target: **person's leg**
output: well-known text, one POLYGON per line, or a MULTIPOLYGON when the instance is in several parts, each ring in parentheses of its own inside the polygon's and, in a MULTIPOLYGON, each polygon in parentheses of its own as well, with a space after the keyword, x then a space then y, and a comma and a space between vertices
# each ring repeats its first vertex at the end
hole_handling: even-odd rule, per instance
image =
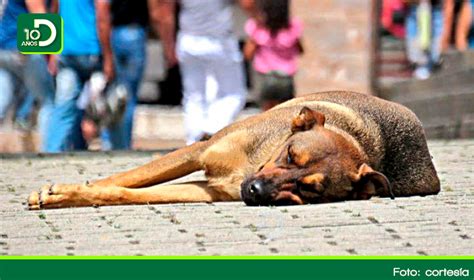
POLYGON ((413 74, 415 78, 424 79, 429 78, 428 58, 425 52, 421 48, 419 35, 418 24, 418 4, 412 4, 408 7, 407 16, 405 21, 406 33, 406 45, 407 55, 410 62, 417 66, 413 74))
POLYGON ((195 47, 179 40, 178 41, 178 50, 177 52, 180 65, 183 87, 183 98, 184 120, 187 136, 187 145, 200 140, 203 135, 203 131, 206 108, 206 63, 197 55, 190 54, 188 49, 195 47))
POLYGON ((125 137, 124 141, 126 150, 131 148, 134 113, 138 98, 138 93, 144 72, 146 57, 146 32, 142 27, 134 31, 136 34, 136 39, 131 42, 130 47, 127 51, 128 57, 126 68, 124 69, 127 79, 126 81, 129 91, 126 110, 124 116, 125 137))
POLYGON ((187 60, 180 63, 183 83, 183 98, 184 122, 187 134, 187 144, 190 144, 194 142, 199 141, 203 134, 204 121, 205 117, 206 99, 205 93, 206 77, 202 61, 198 61, 198 59, 185 59, 187 60))
POLYGON ((38 128, 41 141, 41 150, 46 152, 47 146, 47 135, 49 123, 54 106, 54 83, 53 78, 49 72, 48 73, 46 58, 41 55, 29 55, 27 58, 26 70, 29 73, 25 74, 25 80, 26 86, 30 91, 40 102, 40 109, 38 117, 38 128))
POLYGON ((420 50, 418 46, 418 38, 417 15, 417 6, 413 4, 408 7, 406 18, 405 20, 406 38, 406 42, 405 40, 406 45, 407 55, 410 62, 415 64, 418 63, 420 50))
POLYGON ((18 127, 22 129, 27 130, 31 129, 30 117, 33 110, 33 109, 35 98, 31 91, 27 90, 22 90, 24 93, 20 103, 19 103, 15 113, 15 123, 18 127))
POLYGON ((103 130, 103 140, 109 141, 109 145, 111 149, 131 149, 133 121, 139 87, 143 74, 146 57, 146 50, 145 46, 146 40, 146 33, 144 28, 138 27, 121 27, 114 30, 112 36, 112 46, 115 54, 116 70, 116 82, 125 85, 128 92, 126 109, 122 121, 113 125, 113 126, 103 130))
POLYGON ((443 17, 442 4, 436 5, 432 7, 432 12, 431 35, 431 39, 430 62, 431 66, 435 65, 440 62, 441 50, 441 44, 443 29, 443 17))
POLYGON ((13 99, 14 87, 14 83, 12 75, 6 70, 2 68, 0 68, 0 122, 4 120, 6 116, 8 110, 11 104, 13 99))
MULTIPOLYGON (((125 149, 125 129, 123 119, 119 122, 117 122, 106 127, 101 127, 100 131, 101 145, 101 150, 110 150, 125 149)), ((126 58, 120 48, 115 48, 116 43, 113 35, 112 37, 113 53, 114 57, 115 77, 115 81, 119 83, 125 79, 124 74, 122 70, 124 66, 126 58)), ((130 95, 130 91, 127 86, 128 93, 127 97, 128 99, 130 95)))
POLYGON ((208 65, 217 82, 217 93, 216 97, 209 105, 207 120, 204 132, 211 134, 215 133, 232 122, 237 116, 245 104, 246 90, 245 85, 244 70, 240 53, 238 47, 237 40, 229 39, 223 41, 223 53, 217 54, 215 58, 210 61, 208 65))
POLYGON ((82 110, 79 110, 76 103, 82 89, 84 83, 79 74, 76 65, 70 62, 71 58, 67 58, 63 57, 60 65, 60 69, 56 77, 57 84, 54 111, 53 109, 47 140, 46 152, 61 152, 69 150, 85 148, 85 143, 80 128, 80 124, 83 114, 82 110))
POLYGON ((6 50, 0 50, 0 119, 4 119, 7 112, 14 102, 20 99, 16 95, 21 91, 18 89, 23 88, 23 71, 24 67, 23 56, 16 51, 6 50))
POLYGON ((455 33, 455 45, 458 50, 463 51, 470 47, 473 38, 471 28, 472 30, 473 18, 473 4, 468 1, 464 1, 459 12, 457 22, 455 33))

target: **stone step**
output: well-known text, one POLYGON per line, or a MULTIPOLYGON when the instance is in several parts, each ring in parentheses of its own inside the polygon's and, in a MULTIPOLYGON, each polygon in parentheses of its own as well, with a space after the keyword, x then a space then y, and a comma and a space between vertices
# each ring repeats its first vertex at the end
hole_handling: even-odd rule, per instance
POLYGON ((382 37, 380 41, 380 49, 384 51, 387 50, 404 50, 405 48, 405 43, 403 40, 391 37, 382 37))
POLYGON ((427 80, 419 80, 411 79, 403 82, 393 83, 390 87, 382 88, 380 93, 382 98, 388 99, 402 104, 414 111, 423 124, 428 138, 465 138, 474 137, 474 82, 472 78, 474 75, 474 68, 455 71, 447 70, 442 69, 427 80))
POLYGON ((407 64, 398 63, 398 64, 393 63, 391 64, 381 64, 379 67, 379 76, 386 76, 393 73, 393 75, 398 76, 400 75, 398 74, 405 74, 405 72, 411 73, 411 67, 407 64))
MULTIPOLYGON (((140 138, 148 139, 152 139, 181 140, 185 139, 184 115, 181 107, 177 107, 154 105, 140 105, 135 112, 135 123, 133 135, 140 138)), ((244 109, 239 115, 237 119, 240 120, 256 114, 260 111, 257 109, 244 109)))

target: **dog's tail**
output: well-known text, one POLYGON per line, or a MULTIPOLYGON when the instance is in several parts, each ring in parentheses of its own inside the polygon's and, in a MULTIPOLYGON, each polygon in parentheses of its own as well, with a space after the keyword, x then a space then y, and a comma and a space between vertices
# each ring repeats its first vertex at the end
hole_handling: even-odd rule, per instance
POLYGON ((149 163, 134 169, 114 175, 104 179, 93 182, 95 185, 114 186, 118 186, 132 188, 137 188, 146 187, 164 182, 178 178, 202 169, 199 159, 200 156, 209 145, 208 141, 204 141, 200 142, 197 142, 191 145, 167 154, 160 158, 156 159, 149 163))

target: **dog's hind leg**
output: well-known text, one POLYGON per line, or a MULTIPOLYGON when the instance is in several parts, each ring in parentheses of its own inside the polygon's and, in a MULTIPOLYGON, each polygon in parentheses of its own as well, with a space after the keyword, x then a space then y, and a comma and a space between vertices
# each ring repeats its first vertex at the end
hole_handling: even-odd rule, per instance
POLYGON ((129 188, 140 188, 154 185, 184 176, 193 172, 203 169, 200 163, 199 158, 202 153, 209 145, 207 142, 197 142, 192 145, 180 149, 170 153, 160 158, 154 160, 149 163, 131 170, 113 175, 109 177, 91 182, 92 185, 99 186, 115 186, 129 188))
POLYGON ((136 204, 156 204, 175 203, 198 202, 233 201, 241 199, 220 190, 219 188, 215 188, 209 187, 206 181, 200 181, 171 185, 159 185, 146 188, 135 189, 116 187, 99 187, 92 185, 54 185, 47 187, 43 187, 40 192, 33 192, 30 196, 28 203, 31 210, 54 208, 93 206, 115 205, 136 204))

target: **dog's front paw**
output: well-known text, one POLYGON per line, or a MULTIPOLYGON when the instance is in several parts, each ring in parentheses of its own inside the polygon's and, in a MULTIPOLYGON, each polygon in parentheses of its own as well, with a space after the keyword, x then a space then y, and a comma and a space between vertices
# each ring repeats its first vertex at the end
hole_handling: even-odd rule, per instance
POLYGON ((40 195, 39 192, 35 191, 33 191, 29 196, 27 201, 28 203, 28 209, 31 210, 38 210, 42 207, 40 207, 39 198, 40 195))
POLYGON ((82 192, 86 189, 91 187, 86 183, 82 185, 79 185, 49 184, 41 187, 39 191, 33 191, 30 195, 28 199, 28 206, 30 210, 49 209, 54 208, 81 206, 84 202, 78 194, 82 192))

